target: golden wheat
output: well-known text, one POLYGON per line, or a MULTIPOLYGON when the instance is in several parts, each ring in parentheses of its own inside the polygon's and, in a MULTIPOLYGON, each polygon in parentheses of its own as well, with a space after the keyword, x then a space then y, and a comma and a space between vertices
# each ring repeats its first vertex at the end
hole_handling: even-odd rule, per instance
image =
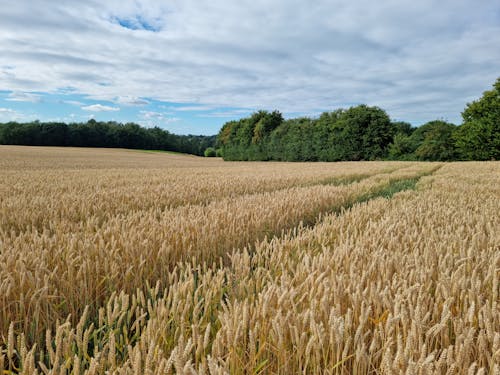
POLYGON ((9 177, 2 182, 0 247, 0 372, 97 374, 232 373, 328 373, 334 374, 403 373, 499 373, 500 354, 499 274, 500 270, 500 164, 495 162, 436 165, 429 163, 341 163, 335 164, 233 163, 179 156, 110 150, 101 151, 6 147, 1 163, 9 177), (377 198, 399 183, 418 180, 417 189, 396 194, 392 199, 377 198), (8 216, 26 210, 18 219, 8 216))

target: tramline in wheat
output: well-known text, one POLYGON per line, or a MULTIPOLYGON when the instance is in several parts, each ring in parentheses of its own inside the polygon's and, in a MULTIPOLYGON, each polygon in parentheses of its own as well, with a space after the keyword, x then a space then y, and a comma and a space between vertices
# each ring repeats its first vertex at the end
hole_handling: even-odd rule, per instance
POLYGON ((496 162, 446 164, 402 162, 321 163, 226 163, 216 160, 132 151, 2 147, 0 162, 3 177, 0 186, 0 368, 4 373, 143 374, 198 373, 202 374, 295 373, 367 374, 414 373, 426 374, 499 373, 500 356, 499 274, 500 270, 500 199, 500 164, 496 162))

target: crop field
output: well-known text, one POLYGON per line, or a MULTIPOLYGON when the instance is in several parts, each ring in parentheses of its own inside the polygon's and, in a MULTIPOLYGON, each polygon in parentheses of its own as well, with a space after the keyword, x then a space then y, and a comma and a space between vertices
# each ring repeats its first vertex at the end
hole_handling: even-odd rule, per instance
POLYGON ((437 163, 384 161, 323 163, 226 162, 219 159, 127 150, 0 146, 0 374, 483 374, 500 374, 500 162, 469 162, 437 163))

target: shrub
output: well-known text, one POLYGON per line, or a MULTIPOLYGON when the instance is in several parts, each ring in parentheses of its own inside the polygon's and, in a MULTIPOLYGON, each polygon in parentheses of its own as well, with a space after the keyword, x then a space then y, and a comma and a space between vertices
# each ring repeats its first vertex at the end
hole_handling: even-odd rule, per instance
POLYGON ((205 149, 204 154, 205 157, 215 157, 216 155, 216 150, 212 147, 207 147, 209 148, 205 149))

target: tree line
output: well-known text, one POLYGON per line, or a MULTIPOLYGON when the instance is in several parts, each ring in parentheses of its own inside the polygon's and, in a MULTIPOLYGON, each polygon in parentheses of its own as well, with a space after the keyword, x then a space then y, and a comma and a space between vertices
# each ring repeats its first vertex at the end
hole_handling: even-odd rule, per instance
POLYGON ((218 134, 218 152, 227 160, 325 161, 360 160, 378 160, 382 159, 403 160, 449 161, 456 160, 500 160, 500 77, 490 91, 486 91, 480 99, 467 105, 462 114, 463 122, 460 126, 441 120, 431 121, 419 127, 414 127, 409 123, 391 120, 385 111, 379 108, 363 105, 323 113, 318 119, 305 117, 285 120, 280 112, 259 111, 246 118, 225 123, 218 134))
POLYGON ((99 122, 92 119, 85 123, 41 122, 37 121, 26 123, 11 122, 7 123, 0 123, 0 144, 42 146, 103 147, 174 151, 202 156, 207 148, 215 146, 217 136, 185 135, 176 135, 158 127, 144 128, 135 123, 99 122))
POLYGON ((406 122, 392 121, 383 109, 363 105, 327 112, 314 119, 306 117, 285 120, 280 112, 259 111, 246 118, 225 123, 217 135, 211 136, 189 135, 176 135, 158 127, 145 128, 133 123, 99 122, 92 119, 84 123, 38 122, 20 123, 16 122, 0 123, 0 144, 46 146, 101 147, 175 151, 208 157, 221 156, 226 160, 324 161, 363 160, 422 160, 435 161, 500 159, 500 77, 491 90, 486 91, 480 99, 468 104, 462 113, 463 123, 458 126, 442 120, 431 121, 419 127, 414 127, 406 122))

